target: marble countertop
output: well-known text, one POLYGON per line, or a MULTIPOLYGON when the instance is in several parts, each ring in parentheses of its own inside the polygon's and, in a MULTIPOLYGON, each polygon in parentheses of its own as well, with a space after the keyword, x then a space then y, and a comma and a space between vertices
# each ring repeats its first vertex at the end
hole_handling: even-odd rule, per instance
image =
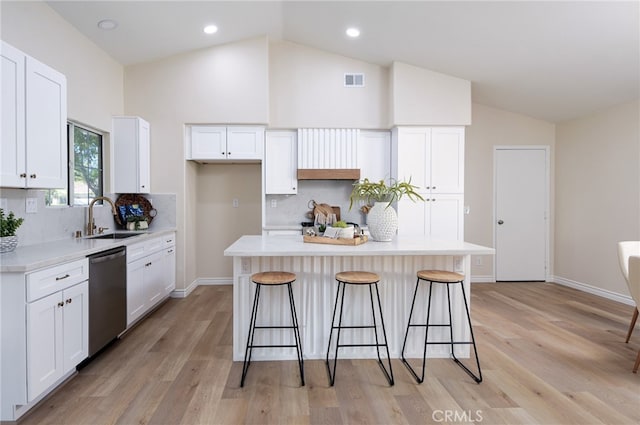
POLYGON ((308 243, 303 243, 303 235, 283 236, 260 236, 248 235, 240 238, 224 251, 224 256, 244 256, 248 257, 257 256, 383 256, 406 255, 494 255, 495 249, 460 241, 449 241, 437 240, 426 237, 405 237, 397 236, 392 242, 378 242, 370 240, 362 245, 350 246, 308 243))
MULTIPOLYGON (((123 239, 94 239, 87 237, 72 239, 66 239, 38 244, 22 246, 18 246, 14 251, 0 254, 0 272, 17 272, 22 273, 57 264, 78 259, 102 251, 139 242, 157 236, 175 231, 175 228, 162 228, 141 232, 136 236, 123 239)), ((118 233, 128 233, 123 231, 118 233)))

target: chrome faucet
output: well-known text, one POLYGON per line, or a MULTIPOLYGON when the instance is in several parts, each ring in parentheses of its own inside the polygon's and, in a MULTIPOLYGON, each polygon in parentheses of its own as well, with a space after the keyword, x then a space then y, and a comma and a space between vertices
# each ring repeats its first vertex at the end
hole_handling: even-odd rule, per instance
POLYGON ((93 207, 96 201, 101 200, 107 201, 111 206, 113 215, 117 220, 117 211, 114 202, 108 197, 101 196, 95 198, 90 202, 89 207, 88 217, 87 234, 89 236, 93 235, 96 227, 93 212, 93 207))

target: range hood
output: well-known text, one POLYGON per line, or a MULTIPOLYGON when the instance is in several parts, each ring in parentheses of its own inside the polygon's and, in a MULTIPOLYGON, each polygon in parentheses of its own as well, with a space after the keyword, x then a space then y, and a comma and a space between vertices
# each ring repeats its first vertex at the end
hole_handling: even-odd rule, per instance
POLYGON ((298 129, 298 167, 297 176, 298 180, 360 180, 360 170, 357 163, 358 155, 357 156, 359 129, 298 129))

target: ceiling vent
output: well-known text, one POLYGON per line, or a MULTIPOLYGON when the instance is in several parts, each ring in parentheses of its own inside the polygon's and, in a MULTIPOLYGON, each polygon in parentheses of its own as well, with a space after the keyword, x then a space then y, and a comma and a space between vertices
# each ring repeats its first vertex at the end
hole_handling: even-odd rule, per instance
POLYGON ((365 86, 364 82, 365 78, 363 73, 345 73, 344 76, 344 86, 347 87, 363 87, 365 86))

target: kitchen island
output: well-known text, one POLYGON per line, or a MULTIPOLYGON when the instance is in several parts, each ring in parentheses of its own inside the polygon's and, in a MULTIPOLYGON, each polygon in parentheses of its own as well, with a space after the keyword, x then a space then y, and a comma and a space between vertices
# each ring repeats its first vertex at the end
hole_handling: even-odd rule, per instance
MULTIPOLYGON (((380 274, 379 289, 391 356, 395 358, 400 357, 417 271, 421 269, 436 269, 456 271, 465 274, 464 288, 470 301, 470 255, 494 255, 494 249, 464 242, 435 240, 427 237, 397 237, 391 242, 369 242, 355 246, 304 243, 302 235, 290 236, 242 236, 224 251, 224 255, 233 257, 233 361, 243 361, 255 285, 250 280, 251 274, 262 271, 281 270, 296 273, 297 281, 292 283, 303 346, 304 357, 308 359, 323 359, 326 353, 337 284, 334 278, 336 272, 351 270, 371 271, 380 274)), ((290 315, 285 287, 275 287, 262 291, 257 324, 290 324, 290 315)), ((365 288, 350 287, 347 294, 349 306, 345 308, 344 322, 366 324, 361 319, 370 319, 370 302, 365 288)), ((290 330, 264 330, 256 332, 254 344, 291 344, 294 338, 290 330)), ((446 293, 442 287, 434 288, 432 303, 432 322, 444 323, 446 315, 446 293)), ((252 358, 258 360, 276 360, 295 359, 295 349, 255 349, 252 358)), ((406 357, 422 357, 424 334, 414 329, 407 343, 406 357)), ((452 295, 453 319, 456 324, 466 324, 461 291, 453 291, 452 295)), ((425 320, 428 285, 422 285, 416 301, 415 323, 425 320), (425 309, 418 308, 421 302, 425 309)), ((374 358, 374 348, 342 348, 340 354, 341 358, 374 358)), ((342 336, 355 342, 370 341, 371 331, 348 330, 342 336)), ((431 345, 428 352, 429 357, 449 357, 448 346, 431 345)), ((468 337, 468 326, 460 325, 454 332, 454 338, 461 340, 468 337)), ((446 340, 445 328, 430 331, 430 339, 446 340)), ((455 353, 463 357, 468 356, 468 346, 458 346, 455 353)))

